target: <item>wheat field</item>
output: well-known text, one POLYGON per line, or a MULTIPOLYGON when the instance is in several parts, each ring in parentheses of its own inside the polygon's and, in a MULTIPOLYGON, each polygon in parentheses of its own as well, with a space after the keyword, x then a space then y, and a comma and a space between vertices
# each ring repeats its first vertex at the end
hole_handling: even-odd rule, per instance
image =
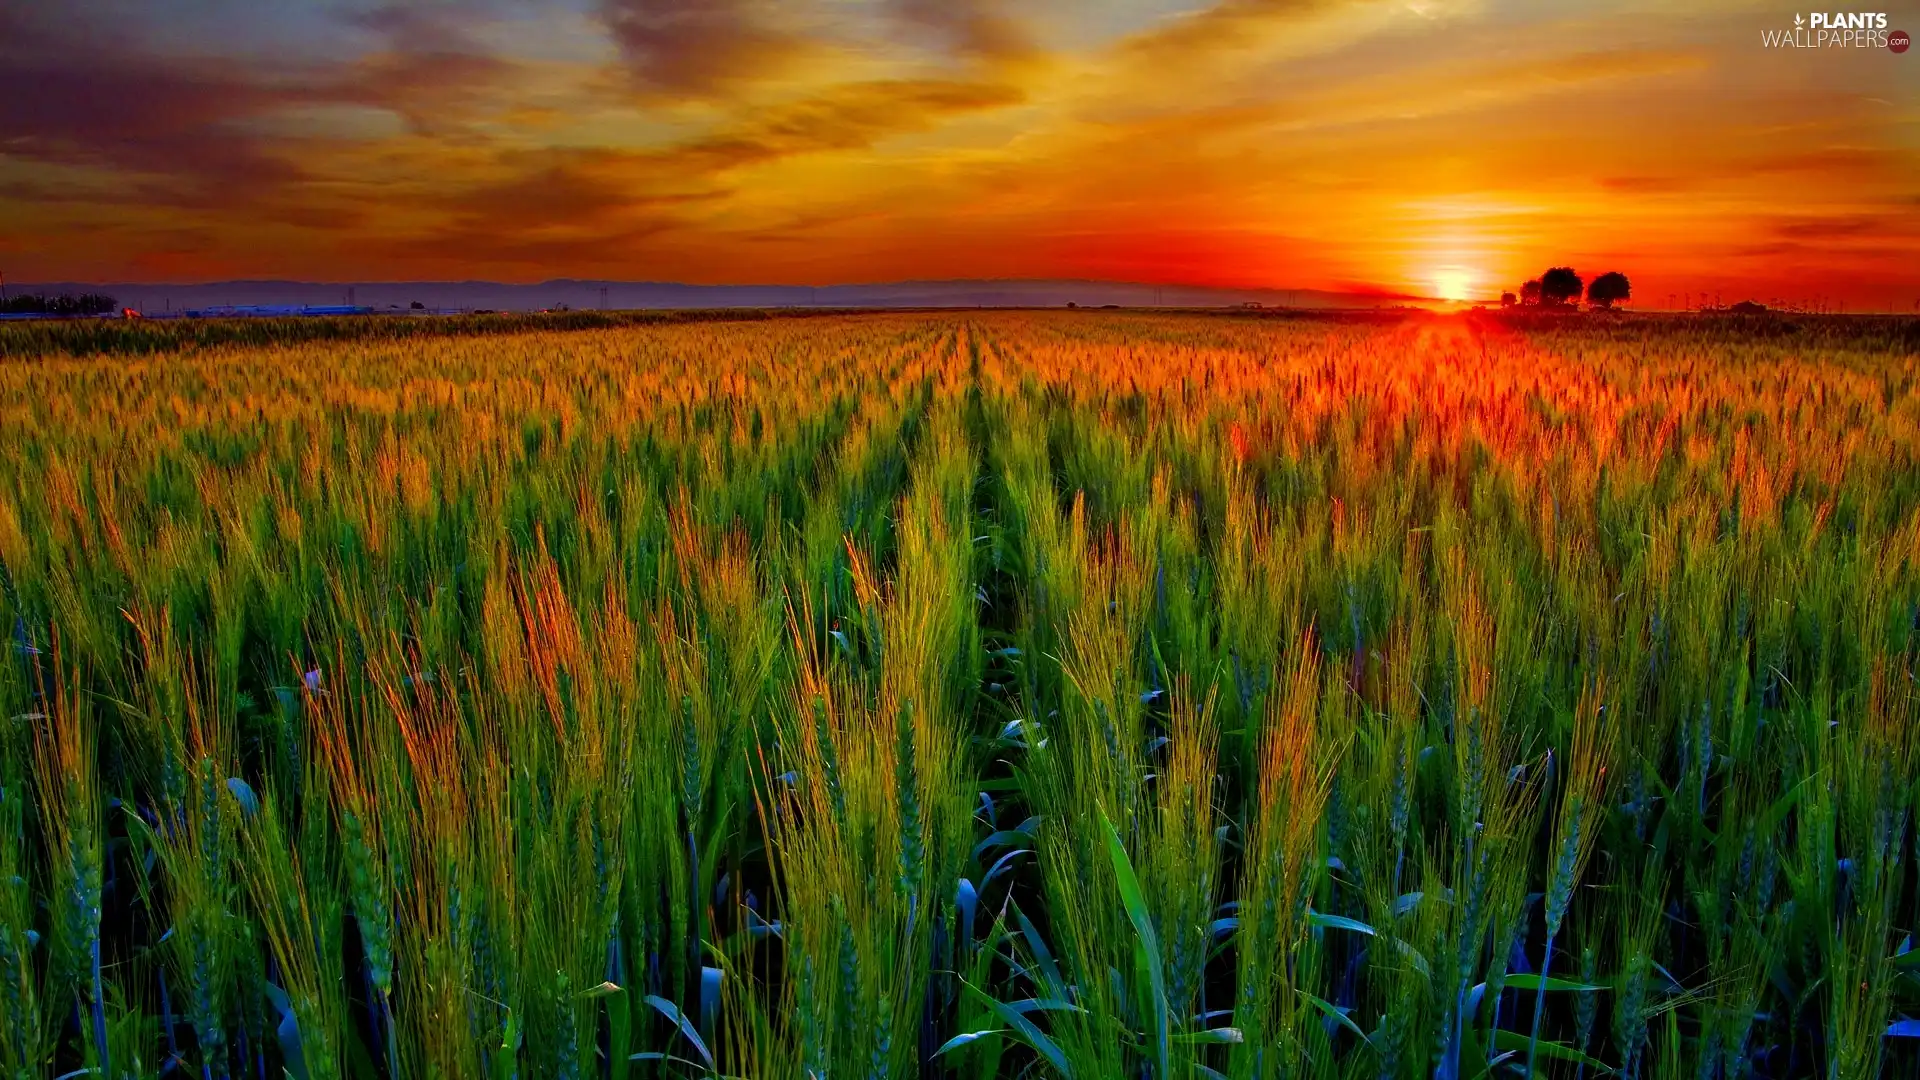
POLYGON ((357 320, 326 331, 0 330, 0 598, 9 640, 0 696, 0 1073, 7 1077, 625 1078, 1675 1078, 1911 1076, 1920 1067, 1915 814, 1920 630, 1920 332, 1912 320, 1223 316, 1166 312, 959 312, 640 322, 519 320, 397 335, 357 320))

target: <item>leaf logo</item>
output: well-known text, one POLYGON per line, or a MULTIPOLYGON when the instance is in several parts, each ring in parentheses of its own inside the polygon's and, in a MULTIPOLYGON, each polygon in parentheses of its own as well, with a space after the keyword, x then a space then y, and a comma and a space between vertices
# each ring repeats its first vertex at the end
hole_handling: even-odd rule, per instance
POLYGON ((1796 28, 1800 28, 1804 25, 1804 20, 1801 14, 1796 13, 1794 17, 1794 24, 1796 28))

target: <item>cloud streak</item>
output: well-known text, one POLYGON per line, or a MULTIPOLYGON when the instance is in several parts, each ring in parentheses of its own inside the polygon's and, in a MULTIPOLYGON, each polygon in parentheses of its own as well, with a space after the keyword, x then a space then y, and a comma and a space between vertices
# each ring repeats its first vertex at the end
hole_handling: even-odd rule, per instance
POLYGON ((1041 52, 1028 27, 1010 13, 1010 6, 1000 0, 892 0, 898 15, 909 27, 932 33, 948 48, 962 56, 991 63, 1002 63, 1036 59, 1041 52))
POLYGON ((814 43, 802 34, 780 26, 774 5, 756 0, 604 0, 601 10, 605 25, 618 46, 634 80, 645 89, 665 95, 714 95, 748 82, 776 78, 815 48, 814 43))

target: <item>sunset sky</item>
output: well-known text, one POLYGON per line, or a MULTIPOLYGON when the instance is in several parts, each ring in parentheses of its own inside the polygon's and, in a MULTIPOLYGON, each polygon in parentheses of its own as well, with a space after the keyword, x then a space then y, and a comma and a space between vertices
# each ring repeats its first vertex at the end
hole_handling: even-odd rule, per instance
MULTIPOLYGON (((585 278, 799 284, 959 278, 1073 278, 1493 296, 1554 263, 1629 273, 1640 307, 1688 290, 1762 299, 1827 295, 1857 308, 1912 310, 1920 298, 1920 51, 1763 49, 1762 32, 1793 26, 1788 3, 1219 0, 456 0, 386 5, 330 0, 0 0, 0 268, 10 281, 400 280, 585 278)), ((1889 9, 1890 28, 1920 31, 1920 8, 1889 9)))

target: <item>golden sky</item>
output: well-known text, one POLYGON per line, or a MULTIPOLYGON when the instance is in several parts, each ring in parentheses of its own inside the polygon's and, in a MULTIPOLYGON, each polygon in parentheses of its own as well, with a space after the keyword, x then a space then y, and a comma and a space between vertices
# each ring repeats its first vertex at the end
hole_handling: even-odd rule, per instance
MULTIPOLYGON (((1877 48, 1765 49, 1762 32, 1792 28, 1792 7, 1728 2, 1527 3, 1478 0, 446 0, 381 5, 345 0, 0 0, 0 268, 14 281, 611 279, 814 284, 960 278, 1074 278, 1492 296, 1553 264, 1628 273, 1640 306, 1664 306, 1668 294, 1841 299, 1851 307, 1914 309, 1920 294, 1920 55, 1877 48)), ((1920 8, 1888 11, 1891 28, 1920 32, 1920 8)))

